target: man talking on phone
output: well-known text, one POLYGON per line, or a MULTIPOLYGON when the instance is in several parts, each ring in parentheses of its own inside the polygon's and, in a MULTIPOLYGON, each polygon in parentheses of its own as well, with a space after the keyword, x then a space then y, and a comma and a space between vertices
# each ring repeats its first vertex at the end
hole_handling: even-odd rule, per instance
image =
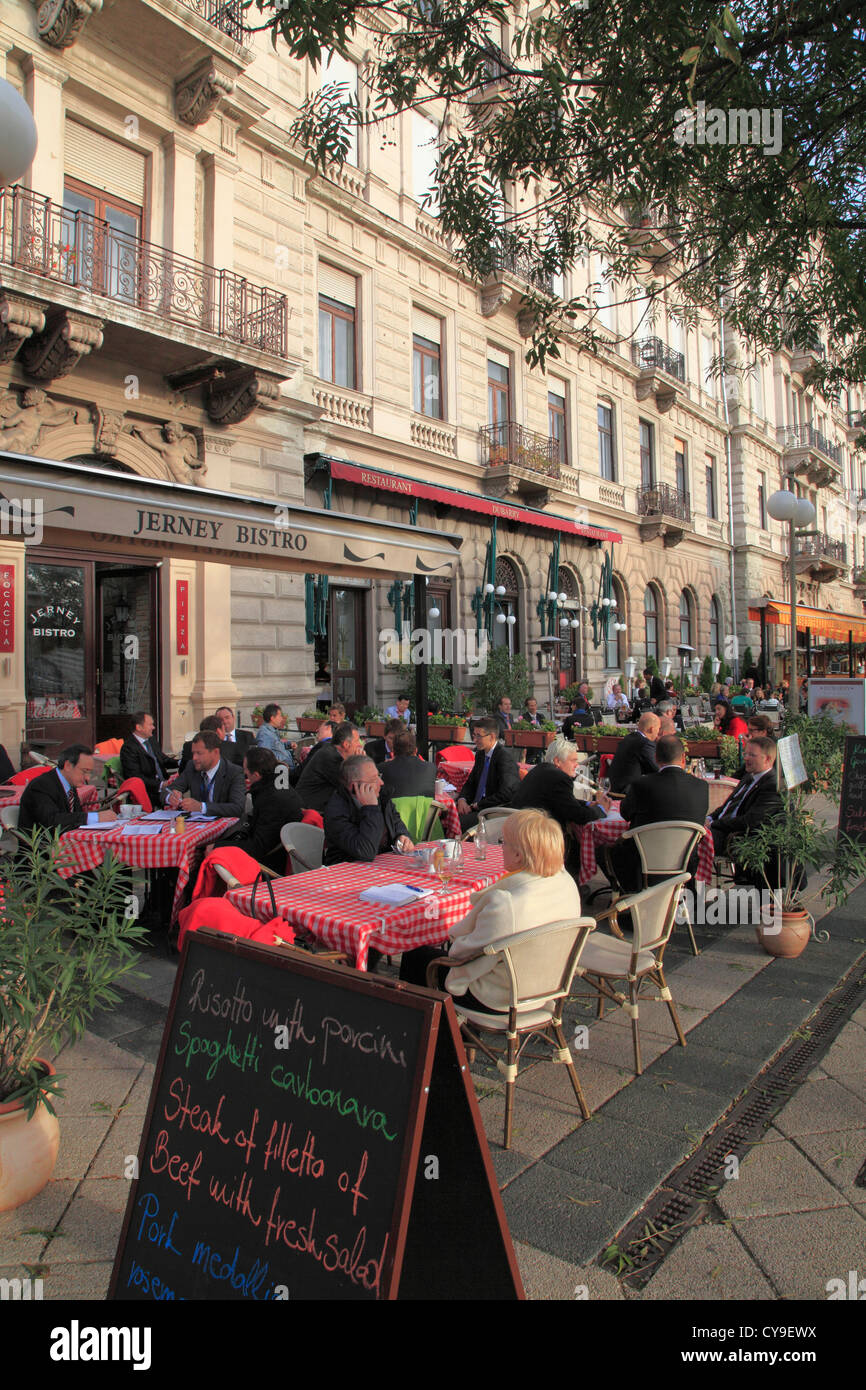
POLYGON ((373 761, 363 754, 347 757, 342 766, 340 786, 331 796, 324 813, 325 851, 322 862, 326 865, 349 861, 370 862, 379 854, 391 850, 403 852, 413 849, 413 843, 391 800, 373 761))

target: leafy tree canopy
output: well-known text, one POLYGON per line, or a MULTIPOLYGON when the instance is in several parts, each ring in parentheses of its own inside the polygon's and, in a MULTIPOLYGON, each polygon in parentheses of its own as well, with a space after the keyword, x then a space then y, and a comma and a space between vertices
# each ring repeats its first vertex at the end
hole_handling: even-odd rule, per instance
POLYGON ((443 123, 438 181, 439 216, 458 260, 480 280, 497 261, 534 267, 528 305, 534 318, 529 360, 543 365, 565 331, 588 349, 598 349, 597 306, 602 293, 639 304, 637 337, 653 335, 653 313, 661 299, 684 324, 723 305, 726 323, 759 352, 832 337, 834 360, 815 367, 814 382, 833 388, 866 378, 866 286, 863 273, 866 226, 866 21, 857 0, 751 0, 728 6, 697 0, 555 0, 513 6, 494 0, 244 0, 294 56, 319 64, 324 50, 367 52, 360 97, 327 85, 303 112, 293 132, 319 166, 346 157, 351 123, 374 126, 398 112, 419 107, 443 123), (544 292, 551 279, 589 253, 604 257, 606 289, 597 281, 565 301, 544 292), (509 42, 500 48, 501 25, 508 25, 509 42), (502 216, 502 187, 513 190, 502 216))

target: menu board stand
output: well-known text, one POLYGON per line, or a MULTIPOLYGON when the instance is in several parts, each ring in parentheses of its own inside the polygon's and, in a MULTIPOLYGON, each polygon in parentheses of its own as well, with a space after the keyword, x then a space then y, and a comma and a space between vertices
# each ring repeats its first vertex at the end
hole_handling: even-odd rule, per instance
POLYGON ((188 936, 175 984, 111 1281, 110 1299, 231 1299, 245 1301, 329 1299, 521 1299, 524 1295, 452 1001, 447 995, 318 961, 315 957, 204 930, 188 936))
POLYGON ((848 736, 845 741, 845 746, 838 825, 838 833, 846 834, 859 843, 866 841, 866 736, 848 736))

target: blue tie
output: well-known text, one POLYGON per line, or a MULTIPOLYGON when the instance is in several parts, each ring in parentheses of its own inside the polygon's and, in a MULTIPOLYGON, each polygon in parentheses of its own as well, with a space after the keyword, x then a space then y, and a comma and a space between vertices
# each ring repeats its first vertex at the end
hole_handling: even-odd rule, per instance
POLYGON ((213 785, 215 778, 215 772, 209 776, 207 774, 203 780, 204 793, 203 800, 205 806, 212 798, 213 785))
POLYGON ((485 794, 491 759, 491 754, 486 754, 484 766, 479 783, 476 795, 476 801, 480 802, 485 794))

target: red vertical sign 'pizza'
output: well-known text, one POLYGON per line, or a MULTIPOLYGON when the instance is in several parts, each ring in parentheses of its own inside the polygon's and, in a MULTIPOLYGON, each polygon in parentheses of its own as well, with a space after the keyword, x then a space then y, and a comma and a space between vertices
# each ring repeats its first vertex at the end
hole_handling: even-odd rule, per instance
POLYGON ((188 580, 176 580, 176 654, 183 656, 188 655, 189 648, 188 641, 188 580))
POLYGON ((14 652, 15 617, 14 606, 14 565, 0 565, 0 655, 14 652))

